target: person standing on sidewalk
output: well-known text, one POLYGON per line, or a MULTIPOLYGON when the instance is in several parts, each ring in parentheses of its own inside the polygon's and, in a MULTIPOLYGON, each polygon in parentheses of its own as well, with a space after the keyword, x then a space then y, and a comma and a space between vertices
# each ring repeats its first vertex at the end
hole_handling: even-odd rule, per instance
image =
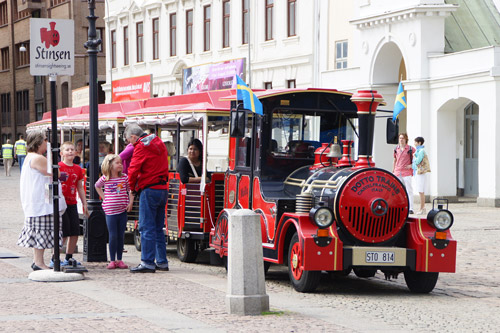
MULTIPOLYGON (((44 250, 54 248, 54 227, 53 204, 45 201, 45 186, 52 183, 52 175, 47 172, 47 160, 43 155, 47 150, 47 139, 43 132, 30 132, 27 137, 27 149, 28 153, 25 161, 27 165, 21 173, 20 182, 20 192, 21 202, 25 218, 23 228, 18 238, 17 245, 34 249, 34 261, 31 266, 33 270, 48 269, 50 268, 44 264, 44 250)), ((62 244, 62 216, 66 206, 65 198, 62 195, 59 199, 59 222, 61 226, 59 233, 60 247, 62 244)), ((62 189, 59 183, 59 193, 62 193, 62 189)))
POLYGON ((10 139, 7 139, 7 140, 6 144, 2 145, 2 154, 5 171, 5 175, 9 177, 11 176, 11 169, 13 162, 13 155, 14 147, 11 143, 10 139))
POLYGON ((163 142, 154 134, 147 135, 137 124, 132 124, 126 127, 124 135, 127 140, 134 145, 133 155, 128 170, 129 182, 132 193, 139 194, 139 229, 141 237, 141 264, 131 269, 132 273, 153 273, 157 270, 168 271, 168 261, 166 255, 166 247, 165 236, 163 232, 168 189, 167 185, 168 179, 168 152, 163 142))
MULTIPOLYGON (((79 216, 77 206, 77 193, 82 203, 83 213, 88 217, 88 211, 84 187, 83 185, 84 179, 84 173, 81 167, 77 164, 73 163, 76 151, 74 145, 70 140, 61 144, 61 160, 59 163, 59 171, 67 173, 67 179, 62 182, 62 192, 67 204, 67 209, 63 216, 63 246, 67 241, 65 260, 60 264, 63 266, 73 265, 72 260, 80 232, 80 227, 79 216)), ((51 266, 54 264, 51 261, 51 266)))
POLYGON ((393 172, 401 181, 404 185, 409 199, 409 214, 413 214, 413 193, 412 180, 413 176, 412 161, 415 148, 408 145, 408 135, 405 133, 401 133, 399 136, 399 144, 394 150, 393 172))
POLYGON ((26 142, 24 139, 23 135, 19 135, 19 140, 15 142, 14 149, 14 156, 16 157, 20 167, 20 171, 22 171, 23 164, 27 153, 26 148, 26 142))
POLYGON ((105 157, 101 167, 103 176, 96 181, 95 186, 97 192, 103 200, 102 207, 106 215, 106 222, 109 234, 109 244, 110 262, 106 269, 113 269, 117 268, 124 269, 129 268, 122 260, 124 244, 124 238, 127 221, 127 212, 131 211, 133 203, 133 197, 129 189, 128 176, 122 173, 123 167, 121 158, 115 154, 110 154, 105 157))
POLYGON ((427 154, 424 147, 424 141, 425 141, 423 137, 415 137, 414 143, 416 148, 416 152, 415 152, 412 166, 416 183, 416 188, 419 193, 420 203, 420 210, 415 214, 419 215, 423 215, 426 213, 425 204, 425 191, 427 172, 430 172, 430 168, 428 164, 428 159, 427 154), (421 162, 425 164, 425 165, 420 166, 421 162))

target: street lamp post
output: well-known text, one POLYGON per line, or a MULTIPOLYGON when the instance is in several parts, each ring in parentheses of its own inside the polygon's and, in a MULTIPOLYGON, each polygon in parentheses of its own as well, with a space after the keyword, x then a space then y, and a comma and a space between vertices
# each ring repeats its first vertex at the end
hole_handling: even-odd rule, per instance
POLYGON ((85 44, 89 58, 89 102, 90 124, 90 164, 89 169, 90 173, 88 190, 90 193, 90 197, 88 201, 89 217, 85 220, 84 237, 84 261, 93 262, 102 262, 107 261, 106 242, 106 227, 105 218, 99 198, 94 186, 98 178, 98 105, 97 66, 97 58, 98 48, 102 41, 97 39, 96 26, 97 15, 95 17, 95 0, 88 0, 89 16, 87 16, 89 23, 88 36, 88 40, 85 44))

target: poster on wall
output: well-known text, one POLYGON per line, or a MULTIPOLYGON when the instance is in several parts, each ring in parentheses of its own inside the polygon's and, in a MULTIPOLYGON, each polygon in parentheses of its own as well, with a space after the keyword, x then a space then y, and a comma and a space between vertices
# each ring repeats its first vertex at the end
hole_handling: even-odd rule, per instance
POLYGON ((206 64, 185 68, 183 72, 183 94, 193 93, 205 91, 227 89, 233 88, 237 85, 233 82, 235 75, 239 75, 245 81, 245 58, 206 64))
POLYGON ((116 80, 112 81, 112 102, 121 102, 138 100, 147 99, 152 97, 152 84, 153 78, 152 74, 147 75, 116 80))

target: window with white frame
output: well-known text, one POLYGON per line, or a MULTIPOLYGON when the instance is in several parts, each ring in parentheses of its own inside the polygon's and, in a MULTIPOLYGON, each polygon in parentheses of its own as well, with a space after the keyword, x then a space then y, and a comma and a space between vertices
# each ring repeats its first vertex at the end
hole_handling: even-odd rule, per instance
POLYGON ((348 42, 349 41, 346 40, 342 41, 337 41, 335 44, 336 48, 335 55, 336 53, 335 60, 335 69, 340 69, 347 68, 348 46, 348 42))

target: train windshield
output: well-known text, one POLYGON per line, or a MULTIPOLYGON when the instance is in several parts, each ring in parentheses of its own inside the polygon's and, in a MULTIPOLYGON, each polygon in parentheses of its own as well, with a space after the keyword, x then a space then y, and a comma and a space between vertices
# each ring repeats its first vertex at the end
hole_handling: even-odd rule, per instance
POLYGON ((266 150, 268 153, 267 161, 269 165, 263 166, 263 176, 269 176, 274 179, 283 179, 293 171, 302 166, 307 165, 312 165, 314 162, 314 153, 316 149, 320 147, 322 143, 332 143, 335 136, 340 141, 346 139, 354 140, 354 132, 351 125, 355 119, 348 120, 345 113, 330 111, 306 111, 298 112, 296 109, 292 111, 285 109, 276 109, 273 113, 269 146, 266 150))

